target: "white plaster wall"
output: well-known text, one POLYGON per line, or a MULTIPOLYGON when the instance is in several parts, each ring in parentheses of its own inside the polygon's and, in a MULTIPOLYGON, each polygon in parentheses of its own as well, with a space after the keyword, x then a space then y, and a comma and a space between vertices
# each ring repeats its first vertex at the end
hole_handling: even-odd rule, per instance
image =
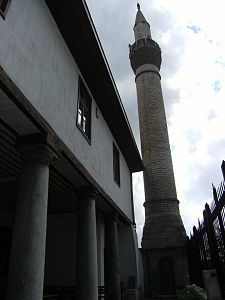
POLYGON ((92 103, 92 131, 91 146, 86 140, 76 126, 77 99, 78 91, 78 79, 80 72, 57 27, 46 5, 44 0, 12 0, 5 22, 0 16, 0 64, 10 77, 47 121, 57 134, 82 163, 89 172, 130 219, 132 219, 130 176, 129 170, 126 162, 121 154, 121 188, 113 181, 112 156, 112 149, 113 137, 102 115, 97 119, 95 114, 96 104, 94 99, 92 103))
POLYGON ((144 277, 143 262, 143 257, 141 248, 139 248, 138 251, 138 259, 139 263, 140 277, 140 288, 142 297, 144 298, 144 277))
POLYGON ((132 226, 129 225, 125 226, 118 227, 119 250, 120 256, 120 274, 121 282, 123 282, 124 287, 128 289, 129 277, 130 277, 134 276, 136 280, 136 287, 139 288, 140 286, 140 272, 139 267, 138 246, 136 234, 136 233, 132 227, 132 226))
POLYGON ((77 217, 75 213, 69 214, 49 214, 48 217, 47 229, 46 246, 46 252, 45 275, 45 286, 75 286, 76 282, 76 245, 77 233, 76 235, 77 227, 77 217))
MULTIPOLYGON (((46 248, 45 278, 45 286, 76 286, 76 250, 79 245, 77 245, 77 234, 82 234, 82 232, 77 232, 77 213, 70 213, 68 214, 49 214, 48 217, 47 229, 46 248)), ((101 214, 97 212, 96 224, 97 238, 97 248, 98 270, 98 285, 104 285, 104 220, 101 214)))

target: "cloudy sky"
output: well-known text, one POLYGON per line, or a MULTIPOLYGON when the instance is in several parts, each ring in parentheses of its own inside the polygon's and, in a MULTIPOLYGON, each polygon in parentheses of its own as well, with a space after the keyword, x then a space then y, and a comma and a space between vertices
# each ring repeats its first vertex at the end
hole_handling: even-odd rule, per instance
MULTIPOLYGON (((225 19, 224 15, 225 7, 224 0, 140 0, 141 10, 150 24, 153 39, 157 41, 161 48, 163 61, 161 70, 163 90, 176 183, 181 214, 188 234, 198 218, 202 219, 202 212, 205 202, 211 202, 212 198, 211 182, 217 187, 222 179, 220 167, 222 161, 225 157, 225 62, 225 19)), ((136 92, 134 78, 128 58, 128 44, 134 43, 133 28, 136 12, 136 0, 86 0, 120 94, 138 145, 140 145, 136 92)), ((140 241, 144 219, 144 212, 143 208, 144 196, 142 173, 134 174, 134 194, 137 229, 140 241)))

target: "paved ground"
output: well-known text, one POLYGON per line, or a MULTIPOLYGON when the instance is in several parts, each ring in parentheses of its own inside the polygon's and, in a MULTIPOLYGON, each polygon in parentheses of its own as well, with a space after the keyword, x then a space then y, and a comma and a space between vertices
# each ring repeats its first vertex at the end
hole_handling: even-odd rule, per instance
POLYGON ((178 300, 178 298, 153 298, 155 299, 152 298, 150 299, 143 299, 146 300, 178 300))

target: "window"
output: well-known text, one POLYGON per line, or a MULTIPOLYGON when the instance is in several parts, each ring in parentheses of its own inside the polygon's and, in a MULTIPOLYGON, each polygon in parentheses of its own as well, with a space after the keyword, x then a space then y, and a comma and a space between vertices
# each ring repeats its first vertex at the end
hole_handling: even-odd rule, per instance
POLYGON ((120 162, 119 151, 114 143, 113 144, 113 168, 114 176, 114 180, 120 187, 120 162))
POLYGON ((12 0, 0 0, 0 15, 5 19, 9 6, 9 5, 11 1, 12 0))
POLYGON ((81 78, 79 78, 78 106, 77 121, 77 126, 88 140, 90 143, 91 137, 91 98, 81 78))

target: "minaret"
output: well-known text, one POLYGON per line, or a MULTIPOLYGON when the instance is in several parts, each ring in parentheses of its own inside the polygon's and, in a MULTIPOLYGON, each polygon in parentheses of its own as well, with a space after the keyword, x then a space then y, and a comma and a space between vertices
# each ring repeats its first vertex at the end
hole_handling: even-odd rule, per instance
POLYGON ((188 272, 185 248, 186 235, 179 211, 179 202, 177 198, 167 125, 162 92, 161 85, 161 77, 159 72, 161 64, 161 50, 159 46, 151 37, 150 26, 143 15, 139 3, 134 28, 135 43, 130 46, 130 60, 132 68, 135 74, 137 93, 141 142, 141 146, 144 169, 145 203, 145 223, 143 232, 142 245, 145 283, 145 297, 176 294, 177 289, 185 287, 188 282, 188 272))

